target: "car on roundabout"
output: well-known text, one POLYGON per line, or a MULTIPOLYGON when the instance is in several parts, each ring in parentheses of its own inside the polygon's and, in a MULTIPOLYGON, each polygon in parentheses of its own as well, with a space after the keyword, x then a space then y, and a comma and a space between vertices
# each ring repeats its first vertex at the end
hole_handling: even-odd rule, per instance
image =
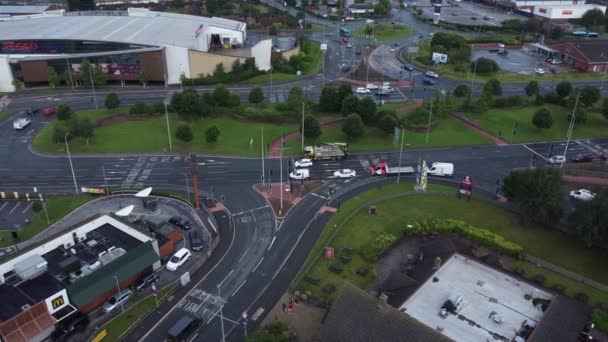
POLYGON ((296 160, 294 164, 296 168, 306 167, 310 167, 314 164, 313 163, 312 159, 306 158, 302 158, 304 159, 296 160))
POLYGON ((561 155, 555 155, 547 160, 548 163, 552 165, 558 165, 563 164, 567 161, 566 160, 565 156, 561 155))
POLYGON ((574 190, 570 191, 569 196, 571 199, 583 201, 590 201, 594 199, 596 195, 596 194, 586 189, 577 189, 579 190, 574 190))
POLYGON ((435 73, 437 72, 431 71, 426 71, 425 74, 426 77, 435 78, 435 79, 439 78, 439 74, 435 73))
POLYGON ((334 177, 339 178, 352 178, 356 177, 356 171, 351 169, 342 169, 334 172, 334 177))

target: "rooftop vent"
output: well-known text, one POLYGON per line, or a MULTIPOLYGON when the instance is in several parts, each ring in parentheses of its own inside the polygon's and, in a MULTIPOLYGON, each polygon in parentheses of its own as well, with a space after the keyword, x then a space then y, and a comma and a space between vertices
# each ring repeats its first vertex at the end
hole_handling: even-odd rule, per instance
POLYGON ((25 304, 21 306, 21 310, 23 311, 28 310, 31 306, 29 304, 25 304))

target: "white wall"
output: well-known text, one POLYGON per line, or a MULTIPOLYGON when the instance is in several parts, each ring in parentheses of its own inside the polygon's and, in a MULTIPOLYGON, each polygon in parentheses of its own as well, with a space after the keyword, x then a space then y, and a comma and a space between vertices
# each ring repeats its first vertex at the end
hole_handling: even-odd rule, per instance
POLYGON ((582 17, 584 13, 590 10, 595 8, 599 9, 603 12, 607 11, 606 10, 606 6, 597 5, 593 4, 585 4, 581 5, 539 5, 535 6, 533 14, 543 18, 554 19, 577 19, 582 17))
POLYGON ((271 66, 272 41, 273 40, 268 39, 261 41, 251 48, 251 53, 255 60, 255 65, 257 69, 262 71, 266 71, 270 70, 271 66))
POLYGON ((9 63, 9 57, 5 55, 6 56, 0 56, 0 92, 15 92, 15 86, 11 83, 13 82, 13 78, 9 63))
POLYGON ((167 46, 165 50, 167 73, 167 84, 180 84, 180 78, 181 74, 183 74, 190 79, 191 75, 189 61, 188 49, 186 48, 167 46))

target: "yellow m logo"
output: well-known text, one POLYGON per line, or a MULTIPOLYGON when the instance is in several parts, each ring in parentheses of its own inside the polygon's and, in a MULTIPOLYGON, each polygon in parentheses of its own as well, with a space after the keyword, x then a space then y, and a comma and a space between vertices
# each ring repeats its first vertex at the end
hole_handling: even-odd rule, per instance
POLYGON ((54 298, 51 303, 54 310, 55 309, 56 309, 64 304, 64 300, 63 296, 59 296, 59 297, 54 298))

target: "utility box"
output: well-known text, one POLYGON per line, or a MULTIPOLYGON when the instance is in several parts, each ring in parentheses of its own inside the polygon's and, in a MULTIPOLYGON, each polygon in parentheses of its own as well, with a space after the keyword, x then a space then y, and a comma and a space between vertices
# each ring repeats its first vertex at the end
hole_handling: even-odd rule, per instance
POLYGON ((35 278, 40 275, 46 272, 48 268, 48 264, 46 260, 39 255, 35 254, 15 264, 15 272, 21 280, 29 280, 35 278))

